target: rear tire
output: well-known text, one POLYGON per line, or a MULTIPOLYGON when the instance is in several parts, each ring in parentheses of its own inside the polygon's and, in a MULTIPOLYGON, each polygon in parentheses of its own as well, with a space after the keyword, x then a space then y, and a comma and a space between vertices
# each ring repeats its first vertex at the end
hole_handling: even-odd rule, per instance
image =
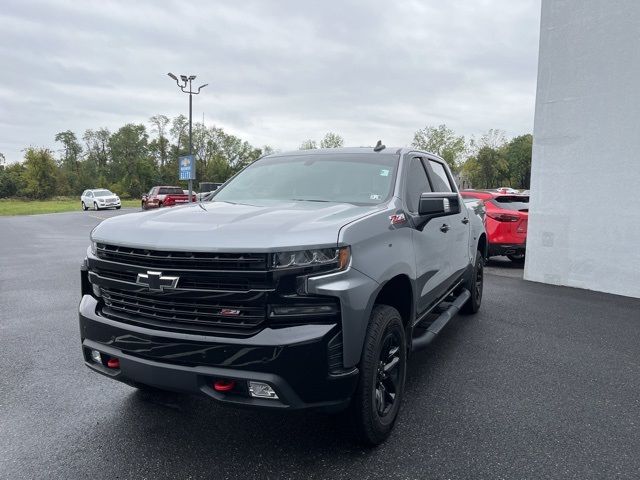
POLYGON ((465 288, 471 293, 471 297, 469 299, 461 308, 460 312, 464 314, 475 314, 480 309, 483 291, 484 267, 484 258, 482 253, 479 249, 476 253, 476 258, 472 274, 471 274, 469 279, 465 283, 465 288))
POLYGON ((84 202, 83 200, 81 203, 81 204, 83 211, 87 211, 88 209, 88 208, 84 202))
POLYGON ((405 330, 399 313, 395 308, 384 305, 375 305, 372 312, 364 345, 360 367, 360 375, 356 391, 350 406, 355 429, 360 441, 368 445, 377 445, 385 441, 391 433, 399 412, 404 390, 406 374, 406 341, 405 330))
POLYGON ((525 260, 525 254, 523 253, 524 254, 507 255, 510 261, 516 264, 524 264, 525 260))

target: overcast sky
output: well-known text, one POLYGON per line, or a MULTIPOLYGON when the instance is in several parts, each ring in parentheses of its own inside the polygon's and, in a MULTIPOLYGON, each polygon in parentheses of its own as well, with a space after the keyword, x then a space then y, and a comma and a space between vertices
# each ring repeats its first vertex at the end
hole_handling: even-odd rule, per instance
POLYGON ((150 116, 161 113, 171 117, 188 111, 188 99, 167 76, 167 72, 198 75, 196 82, 209 84, 194 101, 194 119, 218 125, 258 146, 266 144, 279 149, 297 148, 305 138, 320 139, 328 130, 342 134, 348 146, 371 145, 380 138, 388 145, 408 145, 416 129, 443 123, 464 135, 478 135, 490 128, 504 129, 509 136, 532 131, 536 82, 540 0, 477 0, 259 1, 55 1, 2 0, 0 15, 0 149, 11 162, 22 158, 21 150, 30 145, 58 149, 53 139, 56 133, 70 128, 80 137, 87 128, 109 127, 112 131, 129 122, 146 123, 150 116))

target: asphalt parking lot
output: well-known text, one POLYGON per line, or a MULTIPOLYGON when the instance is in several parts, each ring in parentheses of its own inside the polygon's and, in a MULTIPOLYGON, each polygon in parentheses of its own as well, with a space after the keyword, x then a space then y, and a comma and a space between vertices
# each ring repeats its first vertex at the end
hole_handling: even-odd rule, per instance
POLYGON ((456 317, 429 349, 411 359, 405 402, 396 428, 387 443, 371 451, 354 444, 341 422, 313 413, 282 414, 223 408, 207 399, 173 394, 148 395, 91 372, 82 364, 76 310, 79 299, 79 266, 87 246, 89 231, 104 218, 127 213, 125 209, 118 212, 79 212, 0 219, 0 478, 345 478, 526 479, 541 478, 640 478, 640 300, 522 281, 522 270, 505 261, 490 261, 487 272, 483 307, 477 317, 456 317))

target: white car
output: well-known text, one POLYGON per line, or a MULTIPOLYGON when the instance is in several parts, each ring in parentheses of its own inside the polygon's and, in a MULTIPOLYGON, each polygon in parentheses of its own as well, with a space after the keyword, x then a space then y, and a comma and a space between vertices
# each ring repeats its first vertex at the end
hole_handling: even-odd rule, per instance
POLYGON ((106 189, 90 189, 84 191, 81 196, 81 203, 82 209, 85 211, 92 207, 95 211, 105 208, 112 208, 121 209, 121 202, 119 196, 106 189))

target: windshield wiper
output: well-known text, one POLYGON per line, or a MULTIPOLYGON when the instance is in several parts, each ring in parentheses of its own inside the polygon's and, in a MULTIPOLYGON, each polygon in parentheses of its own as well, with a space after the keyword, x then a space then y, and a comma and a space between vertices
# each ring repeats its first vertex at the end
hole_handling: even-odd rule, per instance
POLYGON ((332 202, 328 200, 316 199, 299 199, 296 198, 292 199, 289 200, 293 201, 300 201, 317 202, 330 203, 332 202))

